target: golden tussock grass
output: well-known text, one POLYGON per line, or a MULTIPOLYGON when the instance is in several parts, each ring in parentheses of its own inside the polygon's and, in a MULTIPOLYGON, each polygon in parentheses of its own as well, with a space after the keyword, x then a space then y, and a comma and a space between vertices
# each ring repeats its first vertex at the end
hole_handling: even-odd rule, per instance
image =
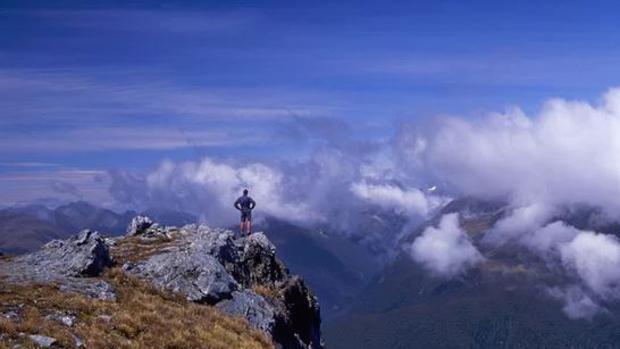
POLYGON ((134 262, 145 259, 159 252, 164 249, 172 247, 179 243, 177 238, 174 234, 171 238, 162 237, 149 239, 143 239, 137 236, 127 237, 120 240, 112 247, 110 252, 115 261, 120 264, 128 262, 134 262))
POLYGON ((279 292, 278 290, 272 287, 269 287, 261 285, 257 285, 251 288, 257 294, 269 299, 272 299, 277 297, 279 292))
MULTIPOLYGON (((142 281, 129 277, 117 268, 106 273, 104 279, 112 284, 117 292, 117 301, 93 300, 74 293, 64 293, 49 285, 14 286, 4 284, 0 285, 0 312, 8 305, 24 304, 20 311, 23 320, 16 322, 6 319, 0 319, 0 333, 7 334, 4 345, 8 345, 8 339, 30 346, 17 334, 22 333, 46 335, 57 339, 60 346, 66 348, 77 348, 74 335, 84 340, 85 348, 102 349, 113 348, 128 349, 167 348, 165 349, 198 348, 225 349, 231 348, 252 349, 273 348, 271 341, 263 334, 251 328, 245 320, 228 316, 220 313, 212 307, 192 303, 179 296, 158 290, 142 281), (45 317, 57 311, 67 311, 77 315, 76 325, 68 327, 55 320, 45 317)), ((4 349, 1 342, 0 349, 4 349)))

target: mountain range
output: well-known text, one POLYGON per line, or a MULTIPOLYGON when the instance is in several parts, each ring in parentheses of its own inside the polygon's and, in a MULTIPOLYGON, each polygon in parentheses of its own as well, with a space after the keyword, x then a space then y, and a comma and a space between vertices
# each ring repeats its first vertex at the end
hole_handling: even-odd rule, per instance
MULTIPOLYGON (((85 201, 78 201, 52 208, 41 205, 29 205, 5 208, 0 210, 0 252, 11 254, 20 254, 36 250, 45 243, 54 239, 63 239, 85 228, 101 231, 111 235, 119 235, 125 233, 128 225, 132 218, 138 214, 134 211, 119 213, 103 208, 97 207, 85 201)), ((172 225, 182 225, 197 221, 196 217, 190 214, 175 211, 151 208, 142 213, 155 219, 163 224, 172 225)))
MULTIPOLYGON (((321 301, 323 317, 329 319, 344 313, 353 300, 379 270, 382 264, 377 262, 382 259, 369 248, 352 239, 336 234, 328 234, 321 230, 299 226, 273 217, 267 217, 255 226, 255 231, 267 231, 270 239, 278 249, 280 257, 293 273, 301 275, 316 293, 321 301)), ((0 210, 0 253, 11 254, 20 254, 34 251, 47 242, 56 239, 65 239, 83 229, 89 228, 112 236, 124 234, 130 221, 137 213, 133 211, 119 213, 106 209, 97 207, 87 202, 78 201, 52 209, 39 205, 7 208, 0 210)), ((196 222, 196 217, 190 214, 176 211, 152 208, 141 212, 161 224, 179 226, 196 222)), ((235 232, 239 227, 230 227, 235 232)), ((378 241, 374 241, 375 246, 379 246, 378 241)))
MULTIPOLYGON (((486 260, 462 275, 446 279, 429 273, 404 250, 375 277, 353 302, 345 315, 331 321, 324 326, 326 339, 330 348, 340 349, 361 348, 620 348, 620 303, 612 300, 605 304, 606 311, 592 318, 570 319, 563 310, 564 303, 550 292, 572 280, 547 266, 545 261, 515 247, 484 247, 479 240, 510 210, 504 204, 464 198, 452 202, 441 210, 438 214, 403 237, 403 244, 410 243, 428 227, 437 225, 443 214, 458 213, 461 226, 486 257, 486 260)), ((591 211, 583 209, 560 218, 576 226, 593 228, 591 211)), ((598 231, 616 231, 613 225, 596 226, 598 231)))
MULTIPOLYGON (((552 292, 575 281, 549 267, 547 261, 515 246, 492 246, 481 243, 487 233, 501 220, 510 214, 512 208, 505 203, 481 200, 467 197, 452 201, 426 221, 412 226, 401 216, 378 211, 361 213, 359 221, 364 227, 348 233, 324 227, 306 227, 272 217, 256 222, 255 231, 265 231, 291 272, 302 276, 318 297, 321 305, 326 346, 334 349, 436 347, 445 348, 620 348, 620 321, 616 318, 620 311, 620 304, 612 300, 605 303, 605 312, 591 318, 571 319, 563 309, 565 303, 552 292), (437 277, 413 260, 407 247, 430 227, 438 227, 443 216, 457 213, 459 226, 485 257, 483 262, 456 277, 448 278, 437 277), (392 248, 392 255, 384 253, 392 248), (390 237, 381 240, 382 234, 390 237)), ((37 206, 0 209, 0 225, 3 230, 0 240, 0 252, 13 253, 32 250, 48 240, 70 235, 86 225, 108 233, 119 234, 124 232, 133 212, 117 213, 82 202, 77 202, 53 209, 37 206)), ((600 224, 596 210, 585 208, 567 210, 555 218, 579 229, 588 229, 609 234, 620 232, 618 224, 600 224)), ((148 214, 164 224, 181 226, 196 219, 187 213, 151 209, 148 214)))

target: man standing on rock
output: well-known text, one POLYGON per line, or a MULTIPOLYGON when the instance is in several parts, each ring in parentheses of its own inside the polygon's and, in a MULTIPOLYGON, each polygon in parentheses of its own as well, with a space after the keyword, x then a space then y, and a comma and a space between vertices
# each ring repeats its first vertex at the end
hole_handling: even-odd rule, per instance
POLYGON ((241 212, 240 233, 243 237, 244 229, 248 236, 249 235, 252 234, 252 222, 251 224, 252 216, 252 210, 256 207, 256 203, 248 194, 248 189, 243 189, 243 195, 236 200, 234 204, 234 207, 241 212))

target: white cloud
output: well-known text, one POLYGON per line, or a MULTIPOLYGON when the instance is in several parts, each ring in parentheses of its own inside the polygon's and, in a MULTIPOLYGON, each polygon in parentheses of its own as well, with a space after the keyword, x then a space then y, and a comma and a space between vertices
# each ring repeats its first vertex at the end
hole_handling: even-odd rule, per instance
POLYGON ((97 170, 84 170, 68 169, 53 167, 53 171, 15 172, 0 173, 0 204, 8 205, 38 202, 42 199, 54 198, 58 202, 65 202, 83 199, 107 207, 112 206, 113 200, 108 190, 109 182, 105 172, 97 170))
POLYGON ((414 130, 402 134, 397 144, 404 159, 419 172, 448 183, 459 192, 480 197, 502 198, 507 199, 519 206, 534 204, 559 205, 585 204, 603 208, 609 212, 620 212, 620 153, 620 89, 613 89, 604 96, 601 103, 594 105, 584 102, 575 102, 557 99, 547 102, 539 115, 529 118, 521 111, 515 108, 504 114, 497 114, 478 120, 451 118, 440 121, 437 128, 432 130, 414 130))
POLYGON ((600 302, 620 298, 620 243, 615 236, 580 230, 561 221, 546 223, 549 218, 549 211, 541 208, 525 207, 514 211, 512 215, 498 222, 489 235, 493 238, 486 240, 496 243, 524 247, 541 257, 550 265, 550 269, 556 272, 563 269, 567 274, 573 277, 575 284, 569 286, 570 290, 562 293, 561 297, 565 303, 564 312, 571 318, 590 318, 605 309, 594 301, 591 295, 596 296, 600 302), (583 293, 580 288, 588 289, 590 295, 583 293))
POLYGON ((239 166, 216 162, 206 157, 203 161, 175 163, 170 161, 163 162, 157 170, 149 174, 146 179, 147 188, 153 200, 167 200, 175 203, 181 208, 195 213, 197 208, 204 208, 202 213, 209 223, 224 224, 232 222, 235 214, 232 204, 244 188, 250 188, 250 194, 258 203, 259 212, 276 217, 294 221, 305 221, 318 219, 318 215, 314 212, 304 203, 290 198, 284 190, 283 174, 278 170, 259 163, 255 163, 239 166))
MULTIPOLYGON (((215 225, 232 225, 238 221, 238 216, 231 204, 246 186, 258 204, 254 217, 270 216, 328 230, 332 233, 348 236, 383 257, 392 253, 406 225, 425 219, 441 198, 433 197, 423 198, 424 193, 405 189, 402 194, 392 190, 390 183, 400 182, 396 173, 390 173, 372 180, 373 186, 356 189, 366 190, 361 197, 352 192, 351 183, 366 183, 369 165, 374 157, 367 153, 368 160, 331 147, 318 149, 309 159, 297 162, 253 162, 247 163, 206 158, 199 161, 173 162, 168 160, 144 177, 129 175, 123 171, 111 172, 112 184, 110 190, 119 203, 130 203, 141 208, 162 206, 192 213, 215 225), (381 205, 376 204, 377 196, 381 205)), ((412 184, 403 177, 403 188, 413 188, 412 184)))
MULTIPOLYGON (((558 219, 571 215, 574 209, 591 208, 599 217, 609 221, 620 221, 620 112, 620 88, 609 90, 598 103, 555 99, 548 101, 537 115, 529 117, 516 107, 502 114, 493 114, 480 119, 448 118, 440 120, 430 129, 407 127, 394 142, 399 157, 412 174, 434 183, 444 183, 456 193, 482 198, 503 200, 513 209, 489 231, 483 241, 491 246, 506 245, 525 248, 544 259, 552 272, 564 272, 574 280, 572 287, 583 291, 565 291, 566 315, 575 318, 589 318, 604 309, 596 303, 606 302, 620 297, 620 244, 615 236, 580 230, 558 219)), ((418 254, 425 250, 418 247, 418 254)))
POLYGON ((532 204, 525 206, 516 208, 507 216, 498 221, 491 230, 485 237, 485 241, 497 245, 520 240, 524 235, 536 230, 544 224, 554 213, 551 207, 540 204, 532 204))
POLYGON ((220 129, 196 130, 184 130, 177 128, 159 126, 150 128, 140 127, 109 127, 87 128, 72 130, 55 130, 46 131, 45 136, 34 134, 25 134, 19 133, 8 135, 0 139, 0 153, 5 152, 15 153, 39 151, 67 151, 78 152, 131 149, 152 150, 165 150, 202 147, 222 147, 246 145, 254 145, 264 143, 267 139, 264 135, 254 134, 248 131, 239 131, 220 129))
POLYGON ((555 287, 548 290, 549 294, 553 297, 563 301, 564 305, 562 309, 567 316, 572 319, 581 319, 592 320, 596 315, 608 311, 603 307, 602 307, 593 301, 591 297, 586 294, 580 287, 572 286, 564 289, 555 287))
POLYGON ((452 277, 462 273, 469 268, 482 261, 484 258, 472 243, 466 233, 459 227, 458 214, 449 214, 443 216, 438 227, 428 227, 419 237, 415 239, 410 248, 410 252, 414 260, 421 264, 430 271, 442 277, 452 277))
POLYGON ((386 209, 390 209, 409 214, 414 214, 420 216, 426 216, 434 209, 447 201, 442 198, 434 196, 429 196, 420 190, 415 188, 406 189, 390 184, 371 184, 365 181, 362 181, 351 184, 351 191, 357 196, 362 199, 386 209))
POLYGON ((587 287, 598 295, 605 298, 620 298, 620 243, 615 236, 602 234, 598 234, 591 232, 581 232, 571 241, 565 244, 560 247, 561 257, 562 261, 567 268, 575 271, 587 287))
POLYGON ((544 257, 552 253, 556 257, 555 255, 558 251, 559 246, 571 242, 574 238, 580 234, 579 230, 560 221, 556 221, 534 231, 529 234, 524 234, 522 237, 521 242, 531 250, 544 257))

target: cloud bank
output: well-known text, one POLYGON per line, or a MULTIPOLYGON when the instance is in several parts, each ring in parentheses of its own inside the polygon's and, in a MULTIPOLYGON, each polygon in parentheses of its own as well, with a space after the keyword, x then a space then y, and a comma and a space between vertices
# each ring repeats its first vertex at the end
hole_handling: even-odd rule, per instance
POLYGON ((159 201, 171 201, 183 206, 179 209, 194 211, 188 206, 193 205, 197 208, 204 208, 203 216, 207 221, 219 223, 232 222, 235 211, 231 210, 232 204, 244 188, 251 188, 251 194, 259 204, 261 212, 268 215, 294 221, 301 221, 319 218, 304 202, 290 197, 284 182, 284 176, 280 171, 259 163, 253 163, 241 166, 235 166, 228 164, 218 163, 210 159, 205 159, 199 162, 174 163, 170 161, 163 162, 158 169, 147 176, 145 183, 151 199, 159 201))
POLYGON ((604 95, 600 103, 596 104, 558 99, 548 101, 539 114, 528 118, 521 110, 514 108, 502 114, 494 114, 481 119, 446 118, 440 121, 431 129, 410 128, 402 133, 397 141, 401 155, 413 170, 449 184, 454 190, 464 194, 487 198, 502 198, 518 204, 570 205, 585 204, 603 208, 607 213, 617 215, 620 210, 620 99, 620 89, 613 89, 604 95))
POLYGON ((372 184, 364 181, 351 184, 351 190, 353 194, 362 199, 387 209, 393 209, 408 215, 417 215, 425 217, 435 209, 443 204, 446 200, 440 197, 434 196, 430 196, 418 189, 414 188, 407 190, 392 184, 372 184))
MULTIPOLYGON (((368 218, 381 213, 391 213, 409 220, 424 220, 447 199, 436 195, 430 195, 412 186, 394 183, 392 179, 380 179, 368 177, 366 172, 368 163, 358 160, 349 161, 346 155, 338 151, 326 150, 318 152, 308 160, 300 163, 269 163, 257 162, 243 163, 205 158, 201 160, 180 162, 163 161, 158 168, 144 176, 121 171, 111 172, 112 181, 111 192, 119 201, 141 207, 162 206, 194 213, 210 224, 229 225, 236 223, 238 217, 231 205, 244 188, 249 188, 250 194, 258 203, 257 218, 269 216, 306 225, 328 225, 336 231, 355 231, 360 216, 368 218), (366 166, 363 172, 362 163, 366 166)), ((399 232, 371 232, 375 234, 383 233, 390 235, 399 232)))
MULTIPOLYGON (((620 206, 620 89, 612 89, 596 103, 556 99, 548 101, 537 115, 527 116, 518 108, 476 119, 454 117, 439 119, 431 126, 405 125, 392 141, 381 144, 361 144, 323 123, 309 123, 304 120, 294 125, 297 134, 311 134, 316 145, 315 151, 306 158, 288 161, 243 163, 209 158, 185 162, 166 162, 142 179, 117 173, 115 184, 118 199, 144 204, 160 203, 203 215, 204 219, 215 224, 236 222, 236 216, 230 205, 243 187, 249 187, 263 214, 307 224, 330 224, 335 230, 373 234, 394 243, 400 235, 394 230, 365 231, 362 219, 376 216, 378 212, 391 212, 415 222, 430 218, 451 198, 466 195, 508 203, 506 213, 481 239, 482 247, 507 246, 524 249, 541 258, 553 272, 563 272, 571 281, 549 293, 565 302, 564 310, 569 317, 591 318, 605 309, 603 304, 620 297, 620 244, 617 238, 578 227, 564 219, 582 207, 596 213, 596 219, 601 223, 618 222, 620 206), (438 190, 421 190, 432 186, 438 190)), ((437 227, 429 227, 407 248, 413 259, 435 275, 448 278, 461 275, 484 259, 484 248, 475 245, 458 225, 458 216, 446 214, 437 227)))
MULTIPOLYGON (((528 117, 518 108, 476 119, 448 118, 438 120, 430 129, 408 125, 395 140, 397 154, 410 172, 442 184, 453 196, 464 195, 506 202, 509 206, 508 213, 487 232, 482 242, 485 246, 505 246, 525 249, 542 258, 553 272, 560 270, 574 281, 550 293, 565 303, 563 310, 569 317, 592 319, 596 314, 607 311, 602 304, 620 299, 620 245, 617 237, 577 228, 568 221, 580 211, 590 212, 586 227, 608 226, 620 219, 620 184, 620 89, 611 89, 596 103, 555 99, 547 101, 538 115, 528 117)), ((458 228, 444 229, 440 226, 424 232, 412 245, 413 258, 436 273, 450 276, 465 270, 476 259, 473 246, 457 244, 458 228), (445 255, 455 255, 454 259, 443 260, 432 253, 432 246, 441 246, 445 255)))
POLYGON ((449 214, 443 216, 438 227, 428 227, 420 236, 415 239, 410 248, 411 255, 415 261, 423 265, 425 268, 441 277, 453 277, 458 275, 480 262, 484 259, 480 253, 472 243, 466 233, 460 228, 459 223, 458 214, 449 214))

